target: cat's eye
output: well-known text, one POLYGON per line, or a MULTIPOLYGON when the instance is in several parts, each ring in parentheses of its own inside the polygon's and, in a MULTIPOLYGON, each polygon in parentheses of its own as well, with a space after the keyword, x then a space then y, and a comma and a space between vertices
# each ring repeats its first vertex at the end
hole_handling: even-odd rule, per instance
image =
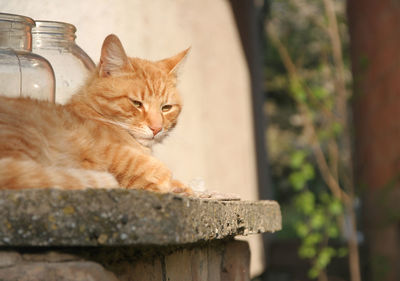
POLYGON ((163 112, 167 112, 171 110, 172 109, 172 105, 163 105, 161 109, 162 109, 163 112))
POLYGON ((131 101, 135 107, 139 109, 143 107, 143 106, 142 102, 135 100, 131 99, 131 101))

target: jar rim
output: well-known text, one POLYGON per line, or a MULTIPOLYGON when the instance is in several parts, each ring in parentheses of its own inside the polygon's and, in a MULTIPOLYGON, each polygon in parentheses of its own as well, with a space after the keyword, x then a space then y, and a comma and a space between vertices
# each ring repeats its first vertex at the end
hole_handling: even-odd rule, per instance
POLYGON ((4 13, 0 13, 0 21, 19 22, 30 25, 32 27, 36 26, 35 25, 35 21, 32 18, 25 16, 14 14, 4 13))
POLYGON ((36 24, 35 28, 33 28, 32 33, 70 33, 74 34, 77 30, 75 26, 72 24, 64 22, 58 21, 39 20, 35 20, 36 24))

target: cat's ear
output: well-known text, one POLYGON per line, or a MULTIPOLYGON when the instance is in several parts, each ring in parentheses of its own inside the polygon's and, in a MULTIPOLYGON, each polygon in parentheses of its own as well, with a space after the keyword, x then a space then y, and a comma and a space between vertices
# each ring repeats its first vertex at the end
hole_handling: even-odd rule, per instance
POLYGON ((100 60, 99 67, 99 75, 102 77, 112 76, 121 73, 125 70, 132 69, 132 67, 127 56, 123 47, 118 37, 113 34, 109 34, 105 39, 102 47, 100 60))
POLYGON ((177 71, 180 66, 185 60, 185 59, 190 51, 191 48, 190 47, 185 50, 172 57, 159 61, 158 63, 168 71, 168 73, 172 73, 176 74, 177 71))

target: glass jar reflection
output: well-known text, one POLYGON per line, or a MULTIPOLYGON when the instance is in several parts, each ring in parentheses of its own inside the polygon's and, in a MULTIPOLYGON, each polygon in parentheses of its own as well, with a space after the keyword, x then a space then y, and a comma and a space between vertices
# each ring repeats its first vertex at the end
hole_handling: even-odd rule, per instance
POLYGON ((0 95, 15 97, 22 96, 28 96, 39 99, 54 101, 55 81, 53 69, 48 61, 44 58, 31 52, 32 48, 32 41, 31 30, 35 23, 31 18, 12 14, 0 13, 0 95))
POLYGON ((55 73, 56 83, 56 102, 62 104, 66 102, 72 94, 74 94, 84 82, 90 73, 95 67, 95 65, 88 55, 75 43, 76 34, 75 36, 76 28, 71 24, 62 22, 46 21, 36 20, 36 27, 32 29, 33 43, 33 48, 34 52, 48 59, 52 65, 55 73))

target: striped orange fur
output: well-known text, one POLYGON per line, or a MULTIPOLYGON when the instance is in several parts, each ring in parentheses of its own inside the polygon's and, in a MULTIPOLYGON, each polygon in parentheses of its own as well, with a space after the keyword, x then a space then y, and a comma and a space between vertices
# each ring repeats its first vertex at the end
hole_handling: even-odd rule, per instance
POLYGON ((64 106, 28 98, 18 98, 0 97, 0 189, 47 188, 78 189, 89 188, 130 188, 143 189, 161 192, 174 192, 191 193, 190 189, 178 181, 172 179, 172 175, 169 169, 151 154, 152 145, 162 141, 176 124, 182 107, 181 99, 176 87, 176 69, 187 54, 186 50, 170 58, 154 62, 136 58, 128 58, 119 40, 115 35, 108 35, 103 44, 99 65, 83 87, 64 106))

